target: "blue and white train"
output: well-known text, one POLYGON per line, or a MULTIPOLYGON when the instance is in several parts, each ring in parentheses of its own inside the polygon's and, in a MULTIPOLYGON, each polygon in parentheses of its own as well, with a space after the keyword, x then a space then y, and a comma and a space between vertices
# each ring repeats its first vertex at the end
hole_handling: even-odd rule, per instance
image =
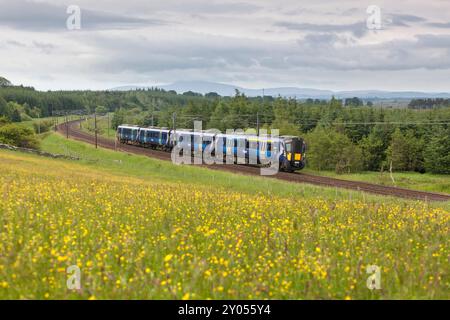
POLYGON ((291 172, 303 169, 306 163, 306 142, 301 138, 293 136, 280 136, 275 138, 268 136, 262 136, 234 133, 233 135, 203 131, 199 132, 185 129, 178 129, 174 130, 166 128, 154 127, 140 127, 126 124, 118 126, 117 137, 119 143, 136 145, 147 148, 158 149, 170 152, 176 144, 182 143, 189 148, 193 152, 197 150, 210 150, 212 154, 222 148, 222 154, 227 156, 232 155, 233 162, 247 164, 255 164, 253 160, 256 160, 257 164, 263 163, 263 159, 269 159, 274 151, 279 154, 279 162, 280 170, 291 172))

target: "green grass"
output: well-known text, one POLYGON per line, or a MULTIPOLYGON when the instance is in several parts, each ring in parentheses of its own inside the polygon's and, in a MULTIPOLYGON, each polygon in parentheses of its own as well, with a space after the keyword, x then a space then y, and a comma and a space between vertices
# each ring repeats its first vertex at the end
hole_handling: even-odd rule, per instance
POLYGON ((53 132, 42 141, 42 149, 51 153, 62 154, 80 158, 82 163, 92 168, 110 173, 140 178, 146 180, 155 180, 163 182, 172 182, 208 186, 212 188, 219 187, 247 193, 261 193, 269 195, 304 197, 308 198, 317 197, 331 199, 348 199, 379 202, 383 201, 410 202, 410 200, 400 200, 394 197, 383 197, 344 189, 323 187, 289 182, 263 177, 248 176, 193 166, 182 165, 184 166, 175 165, 170 162, 137 155, 100 148, 96 149, 92 145, 68 139, 53 132))
MULTIPOLYGON (((347 174, 337 174, 331 171, 316 171, 306 168, 304 171, 312 174, 332 177, 341 179, 368 182, 388 186, 394 186, 418 190, 433 192, 450 193, 450 175, 422 174, 414 172, 397 172, 393 173, 395 184, 391 178, 389 172, 380 173, 378 172, 367 172, 347 174)), ((106 117, 97 117, 97 127, 99 131, 99 135, 106 138, 114 139, 115 135, 115 130, 108 128, 108 121, 106 117)), ((82 130, 93 135, 94 131, 94 121, 92 118, 83 124, 82 130)), ((110 114, 110 120, 112 117, 110 114)))
POLYGON ((331 171, 317 171, 306 169, 304 171, 312 174, 332 177, 347 180, 361 181, 388 186, 393 186, 432 192, 450 193, 450 175, 440 175, 427 173, 423 174, 415 172, 394 172, 393 175, 394 181, 392 180, 389 172, 368 172, 345 174, 337 174, 331 171))
MULTIPOLYGON (((27 121, 23 121, 16 124, 24 126, 28 128, 34 129, 34 128, 33 124, 45 121, 51 121, 56 120, 58 124, 62 123, 65 121, 65 117, 61 116, 59 117, 52 117, 36 118, 32 120, 27 121)), ((78 118, 79 117, 72 116, 68 119, 72 119, 74 120, 78 118)))
MULTIPOLYGON (((116 131, 110 127, 113 114, 111 113, 109 116, 109 122, 107 116, 101 116, 97 117, 97 128, 99 136, 110 139, 114 139, 116 134, 116 131)), ((95 121, 93 117, 89 117, 86 121, 81 123, 81 130, 88 133, 93 134, 95 133, 95 121)))
MULTIPOLYGON (((0 195, 0 299, 287 299, 448 299, 448 253, 449 213, 435 204, 380 198, 367 201, 360 197, 351 201, 342 193, 340 199, 333 199, 332 192, 306 186, 304 194, 299 196, 298 190, 288 194, 283 191, 300 185, 271 181, 278 187, 269 194, 262 183, 268 180, 218 173, 214 182, 209 180, 212 173, 206 169, 183 167, 201 181, 183 176, 180 171, 164 171, 166 178, 146 170, 157 168, 158 161, 135 156, 125 156, 120 168, 111 164, 112 152, 78 144, 71 147, 93 158, 81 161, 56 160, 17 152, 0 151, 0 195), (369 290, 366 285, 368 276, 366 270, 369 265, 378 265, 381 273, 381 290, 369 290), (69 275, 66 268, 76 265, 81 269, 81 290, 69 290, 66 285, 69 275), (228 176, 236 185, 226 185, 228 176)), ((50 135, 54 144, 62 144, 65 139, 50 135)), ((169 169, 171 163, 159 163, 169 169)))

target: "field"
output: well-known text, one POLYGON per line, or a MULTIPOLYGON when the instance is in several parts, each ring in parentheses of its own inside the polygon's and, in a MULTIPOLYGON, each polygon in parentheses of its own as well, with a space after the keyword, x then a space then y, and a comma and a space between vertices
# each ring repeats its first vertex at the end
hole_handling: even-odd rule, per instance
POLYGON ((363 195, 359 193, 299 185, 259 178, 240 176, 198 168, 175 167, 170 164, 147 158, 116 153, 69 141, 64 145, 61 137, 53 134, 44 140, 44 149, 65 149, 83 156, 83 161, 52 160, 18 153, 0 151, 0 194, 0 298, 39 299, 208 299, 314 299, 449 298, 448 262, 449 204, 417 202, 363 195), (366 286, 368 265, 378 265, 381 269, 381 290, 369 290, 366 286), (75 291, 68 290, 66 268, 76 264, 81 270, 81 290, 75 291))
POLYGON ((450 175, 434 174, 427 173, 423 174, 415 172, 394 172, 392 175, 394 179, 393 182, 389 172, 367 172, 344 174, 339 174, 329 171, 315 171, 306 169, 305 172, 311 173, 317 175, 327 176, 341 179, 374 183, 387 186, 393 186, 426 191, 433 192, 450 193, 450 175))
MULTIPOLYGON (((320 176, 327 176, 346 180, 361 181, 388 186, 393 186, 417 190, 432 192, 450 193, 450 175, 434 174, 429 173, 423 174, 415 172, 393 172, 394 181, 393 182, 389 172, 365 172, 345 174, 337 174, 332 171, 315 171, 307 168, 303 171, 305 172, 320 176)), ((115 131, 109 128, 107 117, 97 117, 97 126, 99 135, 105 138, 114 139, 115 135, 115 131)), ((94 122, 93 118, 89 118, 87 121, 82 123, 82 131, 92 134, 94 134, 94 122)))

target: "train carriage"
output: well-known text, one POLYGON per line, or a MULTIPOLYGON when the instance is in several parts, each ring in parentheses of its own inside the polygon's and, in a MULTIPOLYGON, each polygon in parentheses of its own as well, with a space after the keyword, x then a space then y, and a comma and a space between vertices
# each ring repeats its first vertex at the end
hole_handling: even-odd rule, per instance
POLYGON ((306 163, 306 144, 304 140, 295 136, 282 136, 278 137, 250 135, 242 133, 228 134, 216 133, 208 131, 196 132, 186 129, 170 130, 166 128, 151 127, 147 128, 141 128, 136 126, 124 125, 120 125, 117 131, 117 137, 120 143, 135 144, 145 147, 156 148, 160 148, 164 150, 171 150, 176 144, 183 144, 183 148, 195 152, 202 152, 206 150, 208 154, 216 155, 222 153, 225 159, 231 156, 234 163, 254 165, 271 165, 274 156, 278 156, 279 169, 290 172, 303 169, 306 163))

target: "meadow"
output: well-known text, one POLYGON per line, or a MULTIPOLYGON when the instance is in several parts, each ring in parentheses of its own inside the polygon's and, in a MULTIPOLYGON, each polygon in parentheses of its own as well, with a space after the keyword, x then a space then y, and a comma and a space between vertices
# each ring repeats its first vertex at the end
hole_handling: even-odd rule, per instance
MULTIPOLYGON (((171 177, 164 177, 166 166, 156 160, 99 149, 69 140, 71 150, 90 158, 79 161, 56 160, 0 150, 0 299, 309 299, 449 299, 448 256, 449 213, 448 204, 417 202, 363 195, 355 192, 347 192, 337 195, 331 190, 270 180, 273 189, 258 184, 261 180, 198 168, 174 167, 171 177), (381 269, 381 290, 369 290, 366 285, 368 265, 378 265, 381 269), (77 265, 81 271, 81 290, 69 290, 66 285, 68 266, 77 265), (142 172, 159 167, 161 172, 142 172), (191 178, 198 174, 199 180, 191 178)), ((57 149, 58 136, 50 134, 46 149, 57 149)))
MULTIPOLYGON (((431 192, 450 193, 450 175, 426 173, 424 174, 417 172, 400 172, 394 171, 391 178, 389 171, 381 172, 361 171, 363 172, 338 174, 333 171, 322 170, 322 171, 313 170, 307 167, 302 171, 304 172, 320 176, 327 176, 346 180, 361 181, 379 184, 381 185, 398 187, 431 192)), ((107 117, 103 116, 97 117, 97 126, 99 136, 110 139, 115 139, 115 130, 110 128, 110 121, 113 115, 110 115, 109 122, 107 117)), ((94 134, 94 119, 89 117, 87 121, 82 123, 82 131, 92 134, 94 134)))
POLYGON ((304 172, 322 176, 327 176, 347 180, 360 181, 379 184, 381 185, 399 187, 424 191, 446 193, 450 194, 450 175, 412 172, 392 172, 392 178, 388 171, 382 172, 366 172, 343 174, 337 174, 331 171, 317 171, 306 169, 304 172))

